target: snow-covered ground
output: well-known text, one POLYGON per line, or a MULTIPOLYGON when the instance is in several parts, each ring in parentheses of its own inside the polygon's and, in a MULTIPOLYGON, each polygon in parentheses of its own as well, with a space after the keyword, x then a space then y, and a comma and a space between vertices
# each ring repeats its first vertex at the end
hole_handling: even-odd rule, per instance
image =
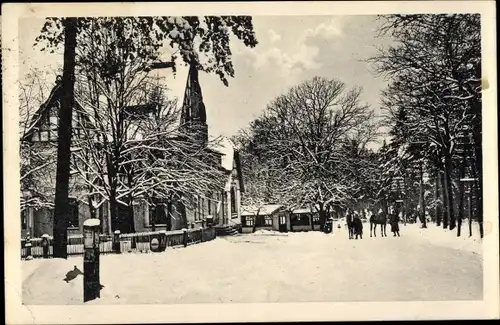
MULTIPOLYGON (((122 304, 252 302, 412 301, 417 300, 482 300, 482 259, 479 242, 453 237, 446 233, 447 239, 442 239, 433 225, 421 231, 418 225, 401 226, 401 237, 370 238, 369 225, 365 223, 365 237, 361 240, 349 240, 344 227, 329 235, 318 232, 288 233, 288 234, 260 231, 253 234, 222 238, 210 242, 177 249, 169 249, 162 253, 129 253, 101 256, 101 298, 87 304, 122 304)), ((67 271, 73 270, 74 264, 83 271, 83 258, 79 256, 63 260, 58 259, 23 261, 23 300, 25 304, 83 304, 83 280, 81 275, 68 283, 63 280, 67 271)))
POLYGON ((464 223, 461 229, 461 236, 457 238, 457 229, 451 230, 443 229, 442 226, 438 227, 433 223, 428 223, 426 229, 421 229, 419 224, 414 224, 405 226, 400 226, 400 230, 404 231, 409 235, 414 236, 418 239, 427 241, 435 245, 446 247, 482 254, 482 241, 479 235, 479 227, 477 223, 472 223, 472 237, 469 236, 469 231, 468 224, 464 223), (408 231, 404 230, 408 229, 408 231))

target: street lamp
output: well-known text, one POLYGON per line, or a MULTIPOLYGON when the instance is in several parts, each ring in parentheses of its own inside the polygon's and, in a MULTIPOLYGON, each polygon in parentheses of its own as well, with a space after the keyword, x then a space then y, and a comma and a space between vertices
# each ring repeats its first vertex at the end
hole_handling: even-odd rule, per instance
MULTIPOLYGON (((402 182, 404 186, 404 178, 400 176, 398 176, 393 178, 393 184, 392 186, 393 190, 395 186, 396 190, 396 201, 395 199, 396 207, 401 204, 401 207, 396 208, 396 214, 399 215, 399 212, 400 208, 404 208, 404 204, 403 206, 404 201, 402 198, 401 188, 401 184, 402 182)), ((406 211, 404 211, 403 214, 404 216, 403 221, 406 226, 406 211)))
MULTIPOLYGON (((460 182, 464 185, 461 186, 462 192, 465 185, 466 189, 465 193, 468 198, 468 204, 469 226, 469 236, 472 236, 472 203, 471 205, 473 191, 472 186, 474 182, 478 181, 478 178, 466 177, 467 162, 470 158, 471 153, 472 149, 472 133, 468 125, 464 125, 460 131, 458 137, 458 143, 456 151, 461 156, 460 167, 460 182)), ((461 196, 461 201, 463 198, 461 196)), ((460 232, 457 234, 460 235, 460 232)), ((463 206, 461 203, 461 207, 463 206)))
POLYGON ((479 179, 475 178, 465 177, 467 178, 462 178, 461 177, 460 182, 467 184, 467 188, 465 194, 467 194, 468 202, 468 209, 469 229, 469 237, 473 236, 472 235, 472 188, 472 184, 478 180, 479 179))

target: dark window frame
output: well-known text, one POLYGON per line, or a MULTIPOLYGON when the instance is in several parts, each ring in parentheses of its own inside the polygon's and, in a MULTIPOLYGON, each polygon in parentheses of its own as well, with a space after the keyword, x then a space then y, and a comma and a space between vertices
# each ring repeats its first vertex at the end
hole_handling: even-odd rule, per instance
POLYGON ((255 224, 254 217, 252 216, 244 216, 244 218, 243 222, 245 226, 249 227, 253 227, 255 224))
POLYGON ((168 216, 166 210, 165 212, 165 208, 168 208, 167 204, 163 203, 156 203, 158 204, 150 205, 149 208, 149 225, 167 225, 168 221, 168 216))
POLYGON ((231 187, 230 191, 231 207, 231 213, 237 213, 236 206, 236 191, 234 187, 231 187))
POLYGON ((26 230, 28 229, 28 212, 26 209, 21 211, 21 230, 25 231, 26 230))

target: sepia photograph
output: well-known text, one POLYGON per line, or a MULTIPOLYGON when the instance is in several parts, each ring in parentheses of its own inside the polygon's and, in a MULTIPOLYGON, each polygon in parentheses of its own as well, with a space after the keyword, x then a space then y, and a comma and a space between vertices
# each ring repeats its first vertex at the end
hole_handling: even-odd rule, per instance
POLYGON ((488 319, 499 317, 497 128, 495 18, 493 1, 424 1, 314 2, 180 3, 2 4, 2 63, 4 150, 5 205, 4 236, 7 323, 176 322, 439 319, 488 319))

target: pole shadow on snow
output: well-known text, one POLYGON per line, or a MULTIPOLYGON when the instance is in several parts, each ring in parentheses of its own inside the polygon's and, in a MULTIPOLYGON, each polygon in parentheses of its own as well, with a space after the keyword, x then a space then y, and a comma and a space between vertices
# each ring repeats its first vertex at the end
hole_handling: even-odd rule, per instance
MULTIPOLYGON (((74 268, 66 273, 66 275, 64 279, 62 280, 64 281, 67 283, 68 283, 76 279, 79 275, 84 276, 84 273, 75 265, 74 264, 74 268)), ((99 291, 106 287, 105 286, 101 284, 99 284, 99 291)), ((86 302, 90 300, 94 300, 96 298, 92 299, 88 299, 88 298, 83 302, 86 302)))

